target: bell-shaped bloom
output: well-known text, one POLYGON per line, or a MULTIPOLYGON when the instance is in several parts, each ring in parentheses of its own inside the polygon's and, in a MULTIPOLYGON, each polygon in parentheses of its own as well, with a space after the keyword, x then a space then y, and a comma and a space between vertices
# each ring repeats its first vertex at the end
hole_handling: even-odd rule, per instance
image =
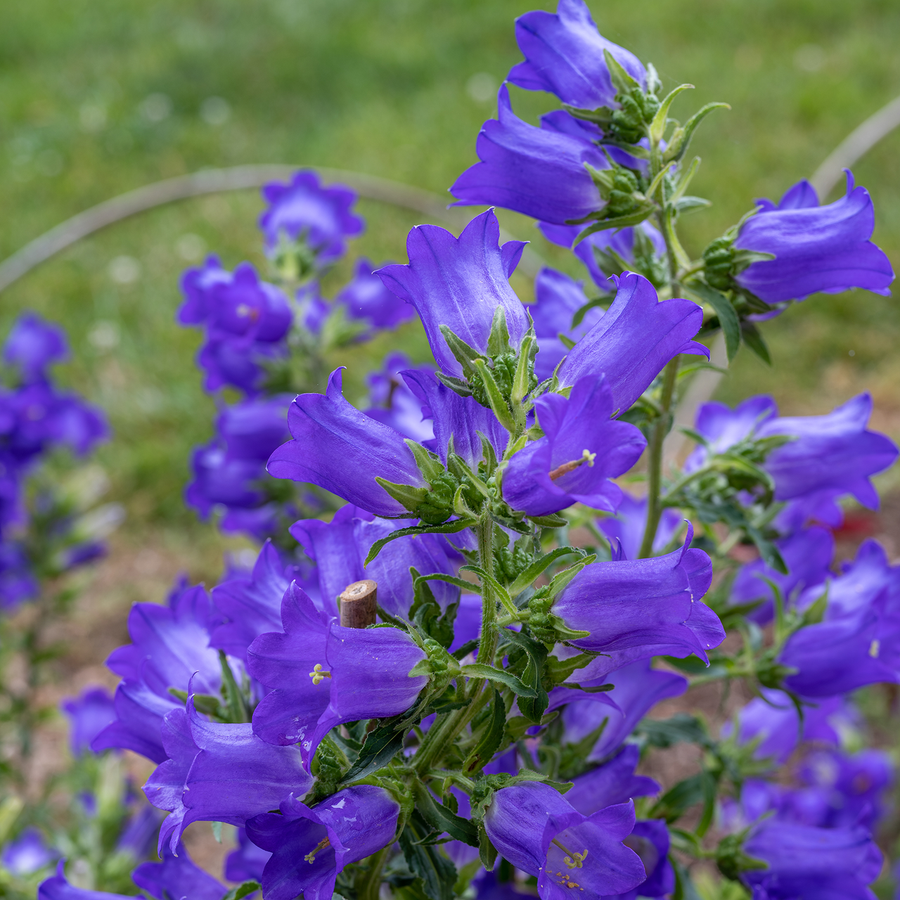
POLYGON ((640 85, 646 85, 646 73, 643 65, 631 52, 611 42, 600 35, 583 0, 560 0, 556 14, 540 11, 530 11, 516 20, 516 40, 526 60, 512 68, 508 77, 509 82, 525 89, 544 91, 554 94, 566 105, 592 110, 602 106, 613 106, 617 91, 612 82, 604 54, 607 50, 640 85))
POLYGON ((400 433, 360 412, 343 397, 341 368, 332 373, 325 394, 300 394, 291 404, 288 414, 288 425, 293 438, 272 453, 266 469, 274 477, 315 484, 376 515, 388 517, 409 516, 408 510, 390 496, 375 480, 377 475, 391 482, 426 487, 425 482, 415 463, 414 457, 400 433))
POLYGON ((592 679, 590 672, 580 672, 578 682, 587 686, 612 683, 615 688, 605 693, 586 695, 589 699, 580 700, 578 692, 557 687, 550 693, 551 709, 563 705, 564 742, 578 743, 594 732, 601 734, 587 758, 591 762, 600 762, 616 751, 629 736, 638 722, 658 702, 683 694, 689 685, 686 679, 674 673, 651 669, 649 660, 642 660, 592 679))
MULTIPOLYGON (((795 750, 800 741, 815 741, 821 744, 837 745, 840 741, 838 727, 850 723, 852 714, 847 701, 840 697, 818 698, 804 706, 802 724, 796 705, 790 697, 782 691, 762 687, 761 696, 751 699, 739 712, 737 718, 738 727, 737 738, 738 743, 744 744, 758 738, 760 742, 754 754, 759 759, 770 757, 777 764, 783 764, 795 750)), ((732 731, 730 724, 722 730, 724 736, 730 735, 732 731)))
MULTIPOLYGON (((863 505, 878 507, 878 496, 869 478, 891 465, 897 457, 897 448, 889 438, 867 428, 872 409, 871 396, 864 392, 826 415, 802 417, 778 417, 774 401, 769 397, 761 396, 748 399, 733 410, 720 403, 704 404, 697 413, 696 428, 709 442, 711 452, 722 452, 744 439, 786 435, 794 439, 769 453, 762 466, 775 480, 775 500, 786 501, 812 497, 818 502, 850 492, 863 505)), ((706 461, 708 450, 701 447, 693 452, 686 463, 686 470, 691 471, 706 461)))
POLYGON ((745 871, 741 877, 745 884, 753 890, 766 891, 760 895, 770 900, 792 900, 797 897, 807 897, 825 900, 870 900, 874 895, 866 888, 879 874, 882 864, 882 855, 867 829, 860 827, 821 829, 769 819, 761 822, 753 830, 744 845, 744 851, 752 857, 766 861, 768 868, 745 871))
POLYGON ((665 822, 661 820, 636 821, 633 831, 624 841, 625 845, 631 849, 639 856, 646 872, 646 879, 637 887, 629 891, 610 896, 603 900, 635 900, 639 897, 646 898, 658 898, 669 897, 675 886, 675 875, 674 870, 668 858, 670 843, 669 833, 665 822))
POLYGON ((271 853, 255 845, 248 837, 246 829, 242 827, 237 830, 237 836, 238 846, 226 858, 224 866, 224 876, 226 880, 239 883, 252 880, 261 883, 264 867, 271 857, 271 853))
POLYGON ((425 376, 433 374, 433 369, 428 368, 412 369, 412 363, 405 354, 397 352, 386 356, 382 371, 372 371, 367 377, 371 406, 365 410, 366 415, 392 427, 406 437, 424 444, 434 438, 432 423, 425 417, 421 401, 407 384, 407 374, 414 373, 425 376))
POLYGON ((413 308, 385 286, 368 259, 362 257, 356 261, 354 275, 351 281, 341 289, 335 297, 335 303, 343 305, 349 319, 367 323, 373 330, 392 329, 413 317, 415 313, 413 308))
POLYGON ((281 815, 269 813, 255 817, 248 823, 247 832, 252 842, 273 854, 263 870, 262 891, 267 900, 292 900, 301 895, 307 900, 328 900, 333 894, 337 875, 348 865, 375 854, 394 840, 400 809, 396 800, 384 789, 369 785, 358 785, 339 791, 311 809, 293 796, 281 803, 281 815))
POLYGON ((639 460, 647 441, 635 426, 610 419, 616 409, 607 379, 603 374, 581 378, 573 387, 569 398, 550 393, 542 395, 535 403, 538 420, 545 436, 530 443, 512 457, 503 475, 503 496, 512 508, 537 516, 553 513, 579 502, 594 508, 614 512, 621 498, 621 489, 609 480, 629 470, 639 460))
POLYGON ((517 211, 542 221, 559 224, 581 219, 605 205, 585 165, 600 169, 609 168, 609 162, 598 146, 590 139, 558 131, 542 119, 542 127, 535 127, 518 118, 512 111, 507 87, 501 86, 498 96, 498 119, 486 121, 476 141, 476 151, 480 161, 463 173, 450 189, 460 205, 494 205, 517 211))
POLYGON ((300 573, 296 567, 286 566, 275 546, 268 540, 261 550, 250 574, 235 574, 211 590, 212 603, 225 619, 212 630, 210 645, 225 652, 229 655, 246 661, 248 645, 259 635, 281 628, 282 599, 290 584, 300 573))
POLYGON ((567 798, 573 807, 585 816, 609 806, 626 802, 634 797, 652 795, 660 792, 660 786, 654 779, 635 775, 634 771, 639 761, 640 751, 636 744, 626 744, 615 756, 600 766, 573 779, 573 789, 568 793, 567 798))
POLYGON ((77 756, 90 751, 92 741, 99 733, 116 719, 113 698, 104 687, 87 688, 77 697, 66 698, 61 705, 62 710, 70 720, 70 747, 73 754, 77 756))
MULTIPOLYGON (((598 528, 618 547, 618 554, 626 559, 638 559, 646 525, 647 498, 636 498, 624 490, 615 516, 602 518, 597 521, 598 528)), ((660 553, 670 542, 685 522, 677 509, 666 508, 662 512, 652 547, 654 554, 660 553)))
POLYGON ((854 615, 862 611, 881 593, 885 593, 885 605, 888 616, 893 619, 900 616, 900 566, 891 566, 884 549, 877 541, 869 539, 863 542, 854 561, 841 563, 841 574, 831 579, 828 588, 827 618, 840 618, 854 615))
POLYGON ((103 891, 97 891, 80 888, 73 885, 68 881, 65 875, 65 860, 61 860, 58 864, 56 875, 42 882, 39 886, 36 900, 134 900, 133 895, 114 894, 103 891))
POLYGON ((34 312, 26 311, 20 315, 11 328, 3 347, 3 361, 17 368, 23 382, 29 383, 47 380, 46 370, 49 365, 66 360, 70 354, 64 330, 60 326, 46 321, 34 312))
POLYGON ((583 568, 569 583, 554 601, 552 612, 561 617, 568 627, 589 632, 589 636, 572 640, 573 646, 603 654, 586 669, 592 679, 633 661, 659 655, 683 657, 694 654, 706 661, 706 651, 720 644, 726 635, 717 617, 701 600, 710 586, 712 574, 711 560, 703 550, 689 549, 694 530, 689 526, 684 547, 664 556, 635 560, 616 560, 593 563, 583 568))
POLYGON ((197 713, 190 697, 186 709, 177 709, 167 715, 162 729, 163 743, 169 758, 157 767, 144 787, 144 793, 153 805, 170 812, 160 829, 159 850, 168 842, 171 851, 175 853, 184 829, 194 821, 218 821, 239 826, 246 824, 247 819, 276 807, 294 791, 304 794, 312 784, 312 778, 303 768, 300 751, 295 746, 278 746, 263 741, 254 734, 250 724, 226 724, 209 722, 197 713))
POLYGON ((609 291, 609 276, 603 272, 598 263, 597 252, 614 252, 627 263, 631 264, 635 263, 635 253, 636 231, 640 231, 649 242, 655 256, 664 257, 666 252, 665 243, 661 233, 647 221, 637 226, 620 229, 607 229, 589 235, 576 244, 574 242, 583 229, 583 225, 562 225, 543 222, 538 222, 538 228, 548 241, 571 250, 585 266, 594 282, 605 293, 609 291))
POLYGON ((0 863, 8 872, 17 877, 24 878, 51 864, 60 855, 48 847, 40 831, 33 827, 26 827, 17 837, 6 844, 0 854, 0 863))
POLYGON ((769 303, 803 299, 816 292, 835 293, 858 287, 887 296, 894 274, 888 256, 870 240, 874 227, 874 211, 870 196, 863 187, 854 187, 853 176, 847 171, 847 195, 836 202, 821 207, 814 188, 807 181, 801 181, 786 193, 777 207, 769 200, 757 200, 758 211, 742 225, 734 246, 739 249, 775 254, 773 259, 754 262, 736 276, 739 285, 769 303))
POLYGON ((582 288, 582 283, 574 280, 565 274, 549 268, 542 268, 535 280, 535 292, 536 302, 528 307, 534 323, 535 333, 538 339, 539 351, 535 361, 535 372, 540 381, 549 378, 568 351, 568 346, 563 342, 562 337, 577 343, 602 316, 603 312, 599 307, 590 308, 577 326, 573 326, 573 318, 589 301, 582 288))
POLYGON ((568 354, 557 371, 561 386, 572 385, 586 375, 606 374, 613 396, 616 409, 624 411, 632 405, 673 357, 682 353, 709 356, 707 348, 691 339, 702 325, 702 309, 693 302, 678 298, 660 302, 654 288, 644 276, 626 272, 620 277, 612 277, 618 291, 614 302, 599 320, 568 354))
POLYGON ((346 239, 361 234, 364 228, 364 221, 351 210, 357 198, 355 191, 342 185, 322 186, 317 174, 311 170, 297 171, 289 183, 271 182, 263 187, 262 196, 269 206, 260 217, 259 226, 264 235, 267 251, 273 251, 283 237, 293 241, 302 238, 315 255, 317 265, 322 266, 335 261, 343 255, 346 249, 346 239))
POLYGON ((785 601, 789 601, 795 594, 823 584, 829 575, 834 552, 834 539, 830 531, 819 527, 812 527, 797 532, 774 542, 788 568, 788 574, 783 574, 772 569, 760 558, 741 567, 732 584, 730 604, 740 605, 756 601, 763 601, 760 606, 748 613, 749 617, 760 624, 766 624, 772 620, 774 613, 774 600, 769 582, 775 583, 785 601))
POLYGON ((571 897, 576 890, 588 896, 597 897, 631 890, 647 878, 640 857, 622 843, 634 829, 634 804, 626 803, 608 807, 589 816, 582 815, 555 789, 543 783, 528 783, 503 788, 495 793, 485 814, 484 825, 487 835, 500 854, 514 866, 538 879, 538 894, 541 900, 560 900, 571 897))
POLYGON ((192 862, 183 846, 178 848, 178 856, 167 848, 163 849, 161 862, 145 862, 138 866, 132 874, 132 878, 136 886, 157 900, 213 900, 220 900, 228 892, 227 888, 192 862))
POLYGON ((440 330, 442 324, 476 350, 485 353, 495 311, 499 307, 504 310, 512 348, 517 349, 529 326, 529 321, 523 305, 510 286, 508 280, 520 260, 525 243, 516 240, 499 245, 499 224, 493 211, 489 210, 470 221, 457 239, 449 231, 434 225, 417 226, 410 231, 407 241, 408 265, 388 265, 376 272, 389 289, 416 309, 421 319, 436 362, 445 373, 458 377, 463 374, 462 367, 450 350, 440 330))

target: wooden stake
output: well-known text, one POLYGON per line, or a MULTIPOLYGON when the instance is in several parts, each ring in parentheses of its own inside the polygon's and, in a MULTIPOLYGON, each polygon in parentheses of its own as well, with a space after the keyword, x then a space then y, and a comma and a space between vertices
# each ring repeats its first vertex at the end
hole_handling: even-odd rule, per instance
POLYGON ((377 583, 369 578, 349 584, 340 595, 340 624, 345 627, 356 628, 360 629, 375 624, 377 608, 377 583))

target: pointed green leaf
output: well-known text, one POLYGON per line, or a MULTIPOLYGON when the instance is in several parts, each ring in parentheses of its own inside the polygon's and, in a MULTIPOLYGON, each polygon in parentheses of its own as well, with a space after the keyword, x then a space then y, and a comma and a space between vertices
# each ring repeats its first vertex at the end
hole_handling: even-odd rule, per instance
POLYGON ((472 822, 456 814, 438 801, 422 782, 418 781, 415 786, 416 804, 418 810, 427 824, 436 831, 445 832, 452 838, 474 847, 478 847, 478 829, 472 822))
POLYGON ((754 323, 745 320, 741 324, 743 341, 760 359, 768 365, 772 367, 772 359, 765 341, 762 335, 754 323))
POLYGON ((610 76, 613 85, 619 94, 626 94, 633 90, 640 90, 640 85, 624 68, 610 51, 604 48, 604 57, 610 76))
POLYGON ((473 663, 462 667, 461 672, 464 676, 472 678, 483 678, 500 684, 511 689, 517 696, 532 697, 537 697, 538 693, 534 688, 529 687, 517 677, 506 670, 480 663, 473 663))
POLYGON ((391 482, 377 475, 375 480, 392 498, 412 512, 419 508, 428 495, 428 489, 423 487, 391 482))
POLYGON ((674 99, 682 92, 694 88, 692 84, 682 84, 671 91, 663 100, 650 126, 649 136, 652 144, 658 144, 663 138, 666 128, 668 112, 674 99))
POLYGON ((639 205, 634 212, 624 215, 606 218, 589 226, 579 233, 574 242, 576 245, 589 235, 603 230, 616 229, 637 225, 649 218, 656 210, 656 206, 651 202, 647 201, 639 205))
POLYGON ((432 482, 446 470, 440 459, 436 454, 428 450, 420 444, 410 439, 403 440, 408 446, 414 457, 416 464, 426 481, 432 482))
POLYGON ((571 555, 581 555, 587 553, 579 548, 571 547, 560 547, 538 558, 524 571, 515 580, 509 587, 509 594, 514 597, 532 585, 539 576, 552 564, 563 557, 571 555))
POLYGON ((741 336, 741 326, 740 319, 732 303, 725 295, 701 281, 692 281, 686 288, 689 292, 694 294, 700 301, 712 307, 718 317, 725 338, 727 358, 731 362, 736 354, 740 346, 741 336))
POLYGON ((460 364, 466 377, 470 377, 476 360, 485 358, 481 352, 464 341, 451 331, 447 325, 441 324, 440 330, 451 352, 460 364))
POLYGON ((504 308, 498 304, 495 310, 490 331, 487 344, 487 352, 488 356, 495 358, 509 351, 509 334, 506 315, 504 308))
POLYGON ((422 525, 399 529, 376 542, 372 546, 363 565, 368 566, 377 556, 383 547, 394 540, 407 536, 429 533, 445 534, 456 533, 477 524, 474 520, 459 519, 436 525, 422 525))
POLYGON ((240 900, 260 890, 261 885, 255 881, 246 881, 232 889, 225 894, 222 900, 240 900))
POLYGON ((499 691, 494 689, 490 709, 490 716, 475 747, 470 753, 463 764, 462 771, 467 775, 473 775, 482 770, 491 760, 502 744, 505 731, 507 712, 506 705, 499 691))
POLYGON ((492 371, 484 359, 477 359, 473 365, 481 378, 490 407, 502 425, 509 431, 515 431, 515 424, 512 418, 507 400, 503 395, 495 379, 492 371))
POLYGON ((680 128, 672 135, 672 139, 663 156, 663 162, 678 161, 683 157, 687 150, 695 130, 707 115, 716 109, 731 109, 728 103, 717 102, 707 104, 696 113, 680 128))

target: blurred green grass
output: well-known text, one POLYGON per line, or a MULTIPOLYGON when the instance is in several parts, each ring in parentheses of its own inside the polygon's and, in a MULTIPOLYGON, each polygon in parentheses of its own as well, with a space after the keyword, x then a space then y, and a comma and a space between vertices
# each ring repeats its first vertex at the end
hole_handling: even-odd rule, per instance
MULTIPOLYGON (((68 217, 123 191, 200 168, 266 162, 346 168, 393 179, 441 194, 475 158, 475 136, 495 107, 490 90, 519 58, 512 20, 535 5, 527 0, 451 0, 438 4, 424 0, 216 0, 33 0, 26 4, 5 4, 0 15, 0 259, 68 217)), ((698 86, 675 110, 684 114, 708 100, 727 100, 733 107, 707 121, 693 147, 705 160, 694 187, 716 205, 686 222, 687 241, 695 253, 750 207, 755 196, 775 197, 814 169, 854 127, 900 92, 900 7, 895 0, 758 0, 614 0, 590 3, 601 32, 657 66, 667 88, 685 80, 698 86)), ((195 535, 198 526, 180 501, 191 447, 210 438, 214 407, 192 362, 199 336, 174 325, 180 272, 200 246, 220 254, 228 267, 245 258, 263 264, 255 221, 262 204, 253 191, 187 201, 134 218, 80 243, 4 292, 0 305, 0 333, 23 308, 31 308, 66 325, 75 356, 61 376, 108 410, 116 435, 100 455, 137 531, 149 524, 195 535)), ((822 412, 870 385, 875 392, 878 425, 900 438, 897 346, 900 324, 893 299, 860 293, 813 297, 765 327, 777 364, 771 371, 743 350, 719 392, 729 402, 756 391, 772 391, 787 412, 822 412)), ((857 180, 871 190, 877 206, 876 242, 900 260, 900 139, 897 132, 856 165, 857 180)), ((405 235, 420 215, 363 201, 368 230, 354 247, 374 260, 405 259, 405 235)), ((549 258, 559 258, 519 216, 505 216, 506 227, 549 258)), ((514 91, 516 109, 530 120, 552 105, 550 98, 514 91)), ((357 386, 366 362, 354 351, 348 361, 357 386)), ((528 300, 528 283, 518 278, 515 285, 528 300)), ((377 349, 387 352, 396 342, 386 337, 377 349)))

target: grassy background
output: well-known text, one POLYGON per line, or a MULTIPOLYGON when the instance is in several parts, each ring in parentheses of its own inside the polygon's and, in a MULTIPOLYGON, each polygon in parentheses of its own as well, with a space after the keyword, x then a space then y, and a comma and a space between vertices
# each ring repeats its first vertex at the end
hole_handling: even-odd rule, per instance
MULTIPOLYGON (((529 0, 368 0, 69 0, 5 5, 0 17, 0 259, 75 213, 129 189, 201 168, 267 162, 347 168, 401 181, 441 194, 474 158, 479 125, 494 113, 494 99, 483 95, 519 60, 512 19, 535 5, 529 0)), ((851 129, 900 92, 900 57, 895 53, 900 11, 895 0, 762 0, 752 4, 729 0, 612 0, 590 3, 603 33, 656 65, 667 88, 685 80, 698 86, 675 110, 685 115, 707 100, 726 100, 734 107, 705 123, 693 147, 705 160, 695 190, 716 200, 714 208, 686 222, 687 240, 695 252, 749 208, 755 196, 778 196, 800 177, 808 176, 851 129)), ((183 202, 127 221, 80 243, 7 290, 0 300, 0 334, 22 308, 32 308, 66 325, 75 357, 60 375, 108 410, 116 437, 101 453, 117 499, 127 503, 130 533, 145 536, 148 524, 177 542, 210 540, 180 500, 190 447, 210 437, 214 403, 204 395, 192 359, 199 335, 174 326, 179 274, 201 247, 219 253, 228 267, 246 258, 263 264, 255 222, 262 204, 253 191, 183 202)), ((893 300, 860 293, 812 298, 764 328, 777 362, 772 371, 743 351, 719 392, 729 402, 756 391, 771 391, 788 412, 823 412, 866 387, 876 394, 876 424, 900 438, 896 345, 900 326, 893 300)), ((876 241, 895 259, 900 258, 900 138, 897 132, 856 166, 857 177, 876 197, 876 241)), ((418 215, 363 201, 369 228, 355 249, 376 259, 405 259, 404 241, 418 215)), ((551 98, 514 91, 516 110, 530 120, 552 106, 551 98)), ((524 219, 506 216, 509 229, 549 256, 553 253, 524 219)))

